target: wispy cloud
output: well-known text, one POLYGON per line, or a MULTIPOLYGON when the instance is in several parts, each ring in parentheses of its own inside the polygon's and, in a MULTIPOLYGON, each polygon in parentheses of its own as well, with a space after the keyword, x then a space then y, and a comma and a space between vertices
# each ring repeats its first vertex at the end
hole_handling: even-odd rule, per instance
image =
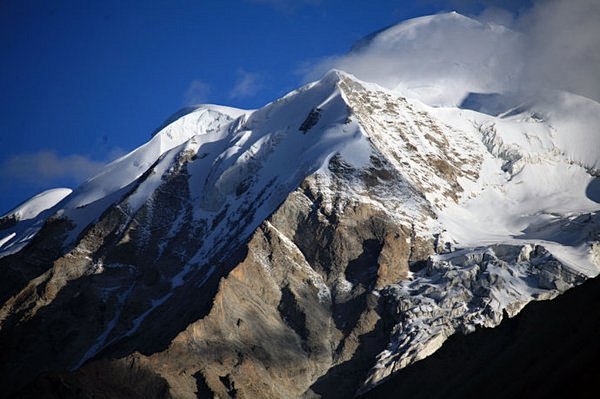
POLYGON ((502 61, 513 56, 513 46, 519 42, 519 35, 504 29, 489 29, 486 25, 457 14, 444 14, 434 18, 425 17, 416 22, 391 27, 358 43, 350 53, 325 59, 309 72, 309 81, 319 77, 326 71, 333 68, 351 73, 363 80, 376 83, 392 89, 398 88, 408 95, 416 95, 426 102, 436 105, 458 105, 467 91, 484 92, 499 90, 510 78, 510 72, 516 64, 507 65, 502 61))
POLYGON ((509 10, 518 11, 531 6, 532 2, 531 0, 420 0, 421 3, 435 6, 441 9, 455 10, 458 12, 465 14, 472 14, 480 11, 483 9, 496 8, 500 8, 509 10))
POLYGON ((208 101, 211 91, 211 86, 205 82, 199 79, 195 79, 190 83, 183 96, 184 105, 192 105, 209 102, 208 101))
POLYGON ((524 3, 530 6, 522 9, 514 0, 506 2, 493 0, 472 1, 464 0, 449 0, 441 3, 467 13, 471 10, 479 10, 476 18, 484 23, 481 27, 462 29, 458 23, 454 27, 442 26, 438 31, 433 25, 426 37, 419 37, 419 43, 413 42, 408 29, 402 40, 391 37, 374 42, 349 54, 327 58, 304 70, 306 80, 318 79, 327 69, 336 68, 355 74, 359 78, 392 87, 408 82, 416 82, 423 87, 429 85, 435 90, 436 81, 456 82, 457 87, 480 91, 527 90, 556 89, 570 91, 600 101, 600 80, 598 76, 600 65, 600 3, 596 0, 536 0, 524 3), (489 21, 504 25, 513 31, 503 31, 498 27, 487 30, 486 25, 489 21), (507 4, 511 7, 509 12, 502 8, 507 4))
MULTIPOLYGON (((78 183, 96 174, 106 163, 104 162, 93 160, 86 156, 77 154, 62 156, 51 150, 42 150, 34 153, 25 153, 14 155, 0 163, 0 179, 6 184, 26 184, 38 187, 48 187, 60 181, 68 180, 74 183, 78 183)), ((115 148, 110 151, 110 156, 107 162, 118 157, 124 154, 123 149, 115 148)))
POLYGON ((600 2, 596 0, 540 0, 535 2, 534 7, 515 22, 516 28, 526 34, 526 41, 520 55, 526 62, 523 77, 523 84, 543 86, 571 91, 588 97, 600 102, 600 2))
POLYGON ((239 69, 236 73, 237 77, 233 87, 229 93, 229 97, 233 99, 237 99, 253 97, 255 95, 264 87, 261 82, 261 78, 260 74, 248 72, 243 69, 239 69))

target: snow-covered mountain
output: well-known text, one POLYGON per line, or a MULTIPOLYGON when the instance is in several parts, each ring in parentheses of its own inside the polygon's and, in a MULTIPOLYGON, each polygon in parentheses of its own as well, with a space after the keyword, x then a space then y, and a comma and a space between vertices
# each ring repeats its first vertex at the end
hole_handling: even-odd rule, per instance
POLYGON ((499 24, 483 23, 454 12, 411 19, 382 30, 359 41, 348 54, 327 59, 317 67, 316 73, 322 73, 327 69, 334 67, 350 72, 362 80, 374 82, 411 98, 415 98, 435 106, 458 106, 469 93, 495 93, 508 89, 517 90, 520 83, 517 80, 523 66, 513 61, 521 46, 521 35, 499 24))
POLYGON ((258 110, 242 110, 206 104, 175 115, 142 146, 110 164, 75 190, 46 191, 3 217, 0 226, 0 317, 1 379, 12 382, 11 395, 33 395, 48 386, 123 396, 123 386, 138 395, 155 397, 238 396, 284 397, 345 396, 367 391, 401 369, 435 352, 450 335, 498 325, 507 316, 514 316, 530 301, 550 299, 600 272, 599 217, 600 103, 573 94, 548 90, 531 95, 505 90, 509 82, 488 81, 490 65, 479 62, 502 54, 489 48, 479 61, 458 51, 447 52, 417 75, 405 74, 419 60, 435 58, 437 38, 475 34, 485 43, 515 39, 519 35, 497 25, 485 25, 454 13, 407 21, 361 41, 348 56, 395 51, 411 65, 398 71, 383 62, 374 84, 337 69, 258 110), (453 56, 473 62, 454 65, 453 56), (438 70, 449 64, 445 78, 438 70))

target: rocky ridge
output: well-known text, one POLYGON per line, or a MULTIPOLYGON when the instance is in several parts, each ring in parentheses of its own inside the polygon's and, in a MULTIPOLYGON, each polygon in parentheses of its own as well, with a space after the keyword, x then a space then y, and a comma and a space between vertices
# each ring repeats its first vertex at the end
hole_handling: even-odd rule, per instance
MULTIPOLYGON (((3 234, 13 236, 0 247, 0 273, 2 277, 0 319, 1 377, 13 383, 8 394, 23 395, 48 387, 74 395, 146 397, 330 397, 365 392, 397 371, 435 352, 451 334, 499 325, 505 315, 514 316, 531 300, 550 299, 589 277, 571 263, 553 255, 543 240, 552 235, 459 249, 438 215, 475 195, 487 162, 504 162, 488 151, 478 126, 451 125, 424 105, 336 71, 254 112, 204 107, 180 117, 155 134, 149 143, 113 164, 67 197, 26 224, 6 227, 3 234), (108 381, 93 375, 125 375, 108 381)), ((572 243, 588 251, 598 238, 596 214, 587 213, 586 234, 572 243)), ((559 230, 571 219, 555 220, 559 230)))

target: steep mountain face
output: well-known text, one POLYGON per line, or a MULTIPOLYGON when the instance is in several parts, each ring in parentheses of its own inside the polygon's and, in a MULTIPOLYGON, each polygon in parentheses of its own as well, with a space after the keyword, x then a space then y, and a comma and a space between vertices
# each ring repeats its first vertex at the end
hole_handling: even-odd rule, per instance
POLYGON ((551 299, 598 273, 600 255, 597 187, 597 143, 586 141, 599 118, 600 104, 564 93, 549 94, 544 101, 528 101, 515 108, 506 96, 473 96, 464 108, 435 108, 340 71, 331 71, 320 80, 305 86, 258 110, 248 111, 208 105, 177 114, 144 145, 113 163, 69 194, 38 206, 28 219, 6 216, 0 231, 0 378, 8 396, 105 397, 343 397, 364 393, 407 366, 436 352, 451 335, 499 325, 506 316, 513 317, 530 301, 551 299))
POLYGON ((600 351, 600 344, 597 339, 597 332, 600 327, 600 280, 593 279, 553 300, 532 304, 517 316, 492 329, 482 329, 468 335, 455 335, 438 351, 426 359, 402 370, 387 381, 360 397, 369 398, 394 398, 400 390, 405 397, 416 398, 459 398, 484 396, 491 398, 522 397, 535 398, 562 397, 594 398, 598 395, 597 362, 600 351))

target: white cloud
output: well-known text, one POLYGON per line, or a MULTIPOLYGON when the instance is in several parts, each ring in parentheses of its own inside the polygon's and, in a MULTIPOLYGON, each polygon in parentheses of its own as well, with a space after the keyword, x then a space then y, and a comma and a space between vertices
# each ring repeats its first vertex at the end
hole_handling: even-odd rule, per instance
MULTIPOLYGON (((23 183, 42 187, 46 187, 60 180, 68 179, 78 183, 95 174, 107 163, 93 160, 83 155, 74 154, 64 156, 58 155, 54 150, 43 150, 33 153, 26 153, 14 155, 0 163, 0 178, 6 183, 23 183)), ((119 148, 111 149, 109 161, 124 154, 123 150, 119 148)))
POLYGON ((448 17, 446 21, 442 18, 426 25, 410 24, 402 30, 392 26, 366 45, 348 54, 330 57, 305 71, 306 80, 318 79, 327 69, 336 68, 355 74, 358 78, 375 82, 387 87, 419 91, 419 96, 426 101, 451 104, 460 101, 462 88, 476 92, 557 89, 569 91, 600 101, 600 22, 600 2, 596 0, 538 0, 528 9, 515 16, 499 8, 500 1, 471 2, 459 0, 452 2, 464 6, 476 4, 489 6, 476 18, 483 22, 474 24, 465 19, 448 17), (443 93, 436 92, 436 87, 444 87, 443 93), (502 25, 508 25, 510 29, 504 29, 502 25), (405 87, 408 81, 411 87, 405 87))
POLYGON ((502 8, 516 11, 525 8, 530 5, 528 0, 420 0, 421 3, 437 6, 440 9, 450 8, 464 14, 471 14, 477 10, 483 8, 502 8))
POLYGON ((504 60, 513 56, 513 50, 519 40, 518 35, 506 29, 491 29, 487 25, 457 14, 448 13, 436 16, 420 18, 394 26, 359 44, 349 54, 325 59, 309 74, 309 78, 316 78, 329 69, 336 68, 351 73, 364 80, 377 83, 388 88, 397 88, 406 94, 418 97, 432 104, 457 105, 468 91, 481 92, 494 91, 509 83, 520 66, 516 64, 505 64, 504 60))
POLYGON ((193 105, 207 102, 211 91, 210 85, 199 79, 195 79, 190 83, 183 96, 184 105, 193 105))
POLYGON ((237 76, 235 83, 228 96, 233 99, 238 99, 251 97, 257 94, 264 86, 260 82, 260 74, 248 72, 242 69, 239 69, 236 74, 237 76))
POLYGON ((596 0, 543 0, 537 2, 532 9, 516 22, 516 28, 525 33, 526 41, 519 56, 526 61, 523 77, 523 83, 534 87, 547 86, 553 88, 570 91, 586 96, 600 102, 600 2, 596 0))

